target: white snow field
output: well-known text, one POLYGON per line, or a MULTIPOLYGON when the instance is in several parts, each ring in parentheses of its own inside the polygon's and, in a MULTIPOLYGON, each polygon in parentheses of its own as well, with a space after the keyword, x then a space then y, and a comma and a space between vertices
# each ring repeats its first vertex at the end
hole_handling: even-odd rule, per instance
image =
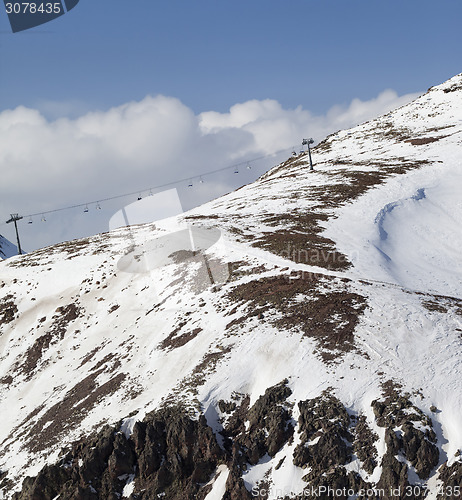
MULTIPOLYGON (((299 441, 297 401, 318 397, 327 388, 352 414, 365 415, 378 437, 379 459, 385 451, 384 429, 375 425, 371 401, 382 397, 383 383, 392 379, 410 393, 411 401, 433 420, 440 451, 439 465, 460 460, 455 455, 462 447, 462 229, 462 75, 458 75, 398 110, 354 128, 331 135, 312 152, 316 171, 309 173, 307 156, 299 155, 272 169, 256 182, 187 213, 151 224, 119 229, 87 239, 65 243, 0 262, 0 468, 11 482, 7 496, 20 489, 23 477, 37 474, 45 464, 56 462, 64 445, 101 427, 125 419, 122 430, 129 436, 135 422, 168 400, 185 400, 196 414, 202 412, 217 433, 221 428, 218 400, 230 400, 233 393, 248 394, 252 405, 268 388, 288 378, 295 430, 294 442, 285 444, 274 457, 266 456, 242 476, 249 492, 265 479, 270 485, 270 500, 304 491, 306 470, 294 466, 291 455, 299 441), (366 306, 354 330, 354 349, 328 348, 296 326, 284 328, 274 325, 285 313, 275 309, 265 313, 265 321, 246 313, 246 302, 232 300, 233 289, 246 283, 272 277, 289 282, 302 274, 320 273, 317 295, 346 290, 364 298, 366 306), (159 241, 178 229, 180 223, 221 232, 219 240, 208 247, 203 255, 141 269, 127 265, 127 258, 137 263, 136 249, 159 249, 159 241), (316 258, 307 258, 306 247, 296 247, 299 258, 291 259, 296 235, 308 233, 307 246, 316 231, 331 242, 318 243, 316 258), (353 266, 330 265, 324 250, 335 246, 353 266), (188 342, 175 344, 178 333, 191 334, 188 342), (240 272, 229 275, 229 262, 240 272), (329 351, 334 362, 322 355, 329 351)), ((223 465, 212 480, 207 500, 222 500, 229 471, 223 465)), ((369 475, 357 459, 347 466, 369 481, 378 482, 381 472, 380 464, 369 475)), ((436 466, 425 483, 430 492, 428 498, 436 498, 439 471, 436 466)), ((292 301, 317 300, 303 292, 292 301)), ((132 477, 123 491, 127 496, 134 491, 132 477)))

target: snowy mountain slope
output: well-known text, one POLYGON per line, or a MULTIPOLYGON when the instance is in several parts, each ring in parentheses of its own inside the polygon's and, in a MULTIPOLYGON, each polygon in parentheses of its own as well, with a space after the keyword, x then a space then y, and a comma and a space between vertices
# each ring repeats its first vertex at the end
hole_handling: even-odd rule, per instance
POLYGON ((314 149, 315 172, 309 172, 306 155, 293 156, 252 184, 176 218, 51 247, 0 263, 0 398, 2 421, 0 440, 0 487, 8 498, 21 489, 23 477, 39 475, 26 481, 18 498, 158 498, 293 498, 305 490, 329 496, 323 488, 336 487, 339 499, 377 488, 374 498, 458 498, 456 487, 462 480, 462 418, 461 335, 462 331, 461 254, 457 252, 462 218, 459 196, 462 142, 462 75, 458 75, 410 104, 369 123, 330 136, 314 149), (207 231, 220 231, 220 240, 205 251, 193 252, 179 231, 187 222, 205 242, 207 231), (168 238, 174 243, 170 264, 159 266, 154 263, 168 238))
POLYGON ((18 254, 17 247, 14 245, 1 235, 0 236, 0 260, 13 256, 18 254))

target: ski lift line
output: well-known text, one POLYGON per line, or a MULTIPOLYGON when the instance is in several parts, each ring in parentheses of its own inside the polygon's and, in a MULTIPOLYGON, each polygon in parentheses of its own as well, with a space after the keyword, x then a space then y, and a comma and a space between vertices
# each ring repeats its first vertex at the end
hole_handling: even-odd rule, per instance
MULTIPOLYGON (((139 189, 132 192, 99 199, 89 202, 85 202, 46 211, 42 211, 30 214, 24 215, 23 218, 30 218, 64 211, 74 209, 86 207, 92 205, 100 206, 100 204, 106 202, 130 196, 138 195, 142 192, 149 192, 153 190, 159 189, 191 181, 191 177, 185 177, 187 178, 180 179, 159 185, 146 188, 141 191, 139 189)), ((224 167, 206 172, 193 177, 193 179, 206 177, 206 176, 232 169, 236 169, 240 166, 245 165, 284 153, 293 149, 291 148, 287 148, 268 155, 265 155, 224 167)))

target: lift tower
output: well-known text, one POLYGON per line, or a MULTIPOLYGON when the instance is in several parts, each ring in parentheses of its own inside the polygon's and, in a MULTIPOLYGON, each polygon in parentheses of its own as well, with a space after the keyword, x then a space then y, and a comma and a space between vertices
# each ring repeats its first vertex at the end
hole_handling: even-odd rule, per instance
POLYGON ((307 139, 303 139, 302 142, 302 146, 307 144, 309 157, 310 167, 310 171, 314 171, 312 161, 310 148, 310 144, 313 144, 314 142, 315 141, 311 138, 307 139))
POLYGON ((18 214, 11 214, 10 213, 11 217, 6 223, 10 223, 13 222, 15 226, 17 240, 18 250, 19 255, 22 255, 22 252, 20 242, 18 229, 17 225, 17 221, 22 219, 23 217, 18 214))

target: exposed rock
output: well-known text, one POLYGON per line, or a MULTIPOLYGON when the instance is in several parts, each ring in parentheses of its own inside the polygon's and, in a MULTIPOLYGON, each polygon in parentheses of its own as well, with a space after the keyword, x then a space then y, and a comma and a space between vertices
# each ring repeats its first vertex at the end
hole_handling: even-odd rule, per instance
POLYGON ((35 478, 26 478, 23 483, 22 491, 13 496, 13 500, 44 500, 54 498, 59 495, 66 499, 96 499, 100 498, 117 499, 117 494, 121 494, 125 482, 117 478, 126 471, 132 472, 135 462, 130 442, 113 428, 107 426, 95 436, 87 440, 74 443, 71 450, 66 453, 58 464, 46 466, 35 478))
POLYGON ((218 401, 218 406, 221 412, 227 414, 231 413, 232 412, 236 409, 236 403, 232 401, 228 402, 223 400, 219 400, 221 401, 218 401))
POLYGON ((457 461, 448 467, 446 463, 442 465, 439 470, 439 479, 442 483, 439 488, 438 498, 446 500, 460 500, 462 493, 462 461, 457 461))
POLYGON ((52 406, 37 420, 31 428, 22 429, 17 435, 27 430, 27 445, 31 452, 37 453, 55 444, 64 435, 74 428, 81 418, 86 414, 102 399, 118 390, 126 378, 126 374, 122 373, 116 375, 104 383, 100 385, 97 379, 100 374, 104 371, 104 367, 89 375, 79 382, 70 390, 66 394, 66 398, 52 406))
MULTIPOLYGON (((206 422, 205 418, 201 416, 198 421, 190 419, 182 408, 167 408, 152 415, 149 420, 142 423, 136 423, 133 432, 132 437, 138 462, 135 492, 147 491, 158 494, 165 492, 167 498, 178 498, 178 492, 183 491, 187 498, 192 498, 199 488, 199 484, 208 482, 210 476, 219 462, 224 460, 224 453, 219 447, 213 432, 206 422)), ((137 498, 151 498, 144 493, 139 493, 137 498)))
POLYGON ((242 479, 241 474, 241 470, 238 468, 232 468, 229 475, 226 485, 226 490, 222 500, 249 500, 255 497, 249 492, 246 488, 242 479))
MULTIPOLYGON (((358 495, 362 490, 366 491, 372 489, 373 485, 363 481, 358 474, 348 471, 343 467, 349 463, 352 457, 352 445, 353 437, 350 432, 351 419, 345 408, 339 400, 326 391, 322 395, 311 400, 299 402, 300 415, 298 423, 301 436, 301 443, 294 449, 293 464, 310 470, 302 479, 308 483, 305 489, 312 495, 324 500, 335 498, 346 500, 354 495, 358 495)), ((356 440, 356 447, 362 442, 366 442, 366 436, 371 441, 368 445, 368 449, 374 449, 372 444, 374 435, 366 426, 365 420, 361 420, 363 426, 359 428, 356 440)), ((362 456, 365 462, 368 458, 372 459, 376 456, 369 457, 365 452, 362 456)), ((357 498, 370 498, 363 495, 357 498)))
MULTIPOLYGON (((218 444, 212 430, 207 424, 203 416, 196 420, 191 419, 182 407, 167 408, 151 414, 142 422, 137 422, 129 439, 116 428, 106 427, 95 437, 74 443, 71 450, 67 452, 58 464, 47 466, 34 478, 26 478, 21 492, 14 495, 14 500, 48 500, 61 494, 60 498, 77 500, 96 499, 114 500, 120 497, 129 476, 133 475, 135 482, 135 489, 132 498, 147 500, 156 498, 162 494, 165 499, 194 499, 203 485, 209 481, 211 475, 219 463, 225 461, 225 455, 218 444)), ((239 485, 234 487, 239 490, 239 485)))
POLYGON ((240 406, 232 415, 224 429, 223 434, 228 440, 228 447, 230 442, 229 438, 233 438, 233 456, 242 456, 251 464, 255 464, 267 453, 271 456, 275 455, 293 434, 293 427, 290 421, 292 416, 284 404, 286 399, 290 396, 291 391, 287 385, 288 381, 284 380, 278 385, 268 388, 265 392, 248 411, 249 399, 245 398, 240 406), (248 426, 244 425, 248 420, 248 426))
POLYGON ((335 499, 344 500, 348 500, 353 492, 357 493, 362 489, 366 490, 372 487, 371 485, 362 481, 358 475, 352 472, 348 472, 343 468, 338 467, 329 469, 323 474, 312 473, 308 474, 310 482, 305 491, 315 492, 315 495, 311 495, 323 500, 330 500, 335 499))
POLYGON ((374 444, 378 438, 377 434, 372 431, 368 424, 365 416, 361 414, 354 428, 354 438, 353 449, 359 459, 361 460, 364 470, 370 474, 373 472, 377 464, 377 450, 374 444))
MULTIPOLYGON (((309 173, 306 153, 297 154, 260 177, 257 182, 177 218, 178 223, 190 222, 194 232, 204 223, 222 242, 209 252, 181 250, 172 254, 169 267, 142 274, 144 250, 180 249, 167 226, 154 224, 121 228, 109 234, 68 242, 2 263, 6 272, 0 280, 0 331, 2 347, 0 390, 6 413, 1 449, 0 495, 10 495, 27 473, 75 436, 99 432, 68 447, 57 464, 49 464, 34 478, 28 478, 15 499, 116 499, 132 488, 131 499, 205 499, 218 478, 227 478, 224 498, 240 500, 252 497, 246 486, 285 487, 292 476, 297 489, 304 486, 318 498, 417 498, 428 485, 434 498, 441 482, 440 498, 459 497, 461 474, 460 458, 451 455, 435 476, 439 448, 455 451, 461 443, 438 441, 430 419, 413 402, 419 391, 429 416, 438 411, 446 426, 453 412, 444 393, 436 399, 444 405, 437 411, 425 382, 458 397, 459 382, 454 357, 461 340, 462 301, 454 297, 439 296, 381 281, 361 279, 361 264, 351 251, 351 263, 341 249, 353 241, 355 249, 370 247, 367 231, 349 224, 366 205, 351 204, 366 193, 371 219, 384 243, 384 214, 423 199, 424 189, 409 198, 401 198, 400 183, 410 188, 409 179, 397 177, 413 170, 424 180, 454 169, 462 128, 457 105, 462 75, 408 106, 351 130, 332 135, 313 149, 316 173, 309 173), (291 392, 286 381, 270 388, 256 401, 244 393, 234 400, 229 391, 268 386, 268 370, 281 371, 291 373, 291 392), (130 438, 120 432, 121 426, 102 428, 108 419, 134 418, 161 398, 164 406, 134 425, 130 438), (416 390, 412 398, 391 382, 364 415, 360 414, 381 381, 394 375, 416 390), (300 411, 296 437, 292 411, 294 396, 300 411), (222 417, 223 445, 215 427, 217 415, 222 417), (207 406, 207 418, 214 422, 213 430, 200 412, 207 406), (211 399, 228 398, 213 409, 211 399), (329 393, 312 392, 334 384, 329 393), (191 412, 173 405, 182 400, 191 412), (67 259, 76 258, 75 266, 69 266, 67 259)), ((458 293, 453 283, 442 283, 440 293, 458 293)), ((407 273, 410 281, 418 275, 417 265, 407 273)), ((418 230, 411 250, 418 250, 418 230)), ((398 267, 404 263, 391 256, 398 267)))
POLYGON ((432 420, 410 401, 408 394, 403 395, 399 393, 400 386, 389 380, 383 387, 385 400, 376 400, 371 403, 378 425, 385 428, 385 441, 388 448, 381 461, 382 473, 377 486, 385 490, 391 499, 390 491, 409 491, 407 498, 423 498, 425 493, 424 488, 413 488, 408 479, 408 466, 395 457, 402 456, 414 467, 416 472, 421 479, 428 478, 433 468, 438 464, 439 452, 436 442, 436 435, 432 428, 432 420))
POLYGON ((298 422, 301 435, 301 443, 295 448, 293 461, 294 465, 305 468, 309 467, 311 471, 304 479, 311 483, 315 478, 331 468, 346 464, 351 456, 351 446, 346 444, 353 441, 352 437, 348 430, 350 423, 350 418, 344 407, 338 399, 324 392, 319 398, 298 402, 300 416, 298 422))
POLYGON ((10 294, 0 299, 0 327, 11 322, 15 319, 18 312, 17 306, 14 301, 14 296, 10 294))
MULTIPOLYGON (((106 427, 97 435, 75 443, 66 451, 58 464, 46 466, 35 478, 26 478, 21 492, 14 495, 12 500, 48 500, 59 495, 64 500, 119 499, 128 480, 133 482, 134 490, 130 499, 203 500, 212 488, 208 483, 220 464, 226 464, 229 471, 224 500, 243 500, 253 498, 253 493, 246 489, 242 476, 248 465, 255 465, 266 455, 273 457, 292 438, 291 405, 287 400, 291 393, 287 380, 269 388, 251 407, 249 396, 234 397, 232 402, 219 401, 218 405, 222 414, 227 414, 224 424, 225 449, 220 448, 214 433, 203 416, 193 420, 183 406, 170 406, 150 414, 141 422, 137 422, 129 439, 119 431, 120 426, 106 427)), ((386 452, 381 459, 382 474, 377 484, 365 482, 358 474, 347 469, 354 451, 360 460, 365 471, 371 473, 377 464, 376 434, 370 428, 365 417, 350 416, 343 404, 327 391, 316 398, 298 402, 300 443, 293 451, 293 464, 307 470, 305 490, 315 492, 319 499, 337 498, 346 500, 352 496, 362 499, 394 500, 398 490, 411 500, 424 498, 425 489, 410 485, 406 463, 397 459, 402 456, 423 476, 428 475, 438 459, 433 441, 435 437, 427 417, 398 391, 398 386, 389 383, 384 386, 385 399, 371 403, 378 421, 385 429, 386 452), (417 421, 421 427, 415 427, 417 421)), ((462 464, 458 462, 450 467, 441 466, 440 480, 448 499, 456 498, 462 479, 462 464)), ((262 492, 272 486, 269 475, 258 482, 262 492)), ((280 459, 275 469, 283 465, 284 459, 280 459)))
POLYGON ((393 495, 388 493, 394 491, 405 491, 410 485, 408 481, 408 468, 405 464, 398 461, 395 457, 392 452, 387 449, 387 453, 383 457, 381 462, 382 472, 380 479, 377 485, 378 489, 382 490, 386 492, 385 499, 389 500, 393 499, 393 495))

